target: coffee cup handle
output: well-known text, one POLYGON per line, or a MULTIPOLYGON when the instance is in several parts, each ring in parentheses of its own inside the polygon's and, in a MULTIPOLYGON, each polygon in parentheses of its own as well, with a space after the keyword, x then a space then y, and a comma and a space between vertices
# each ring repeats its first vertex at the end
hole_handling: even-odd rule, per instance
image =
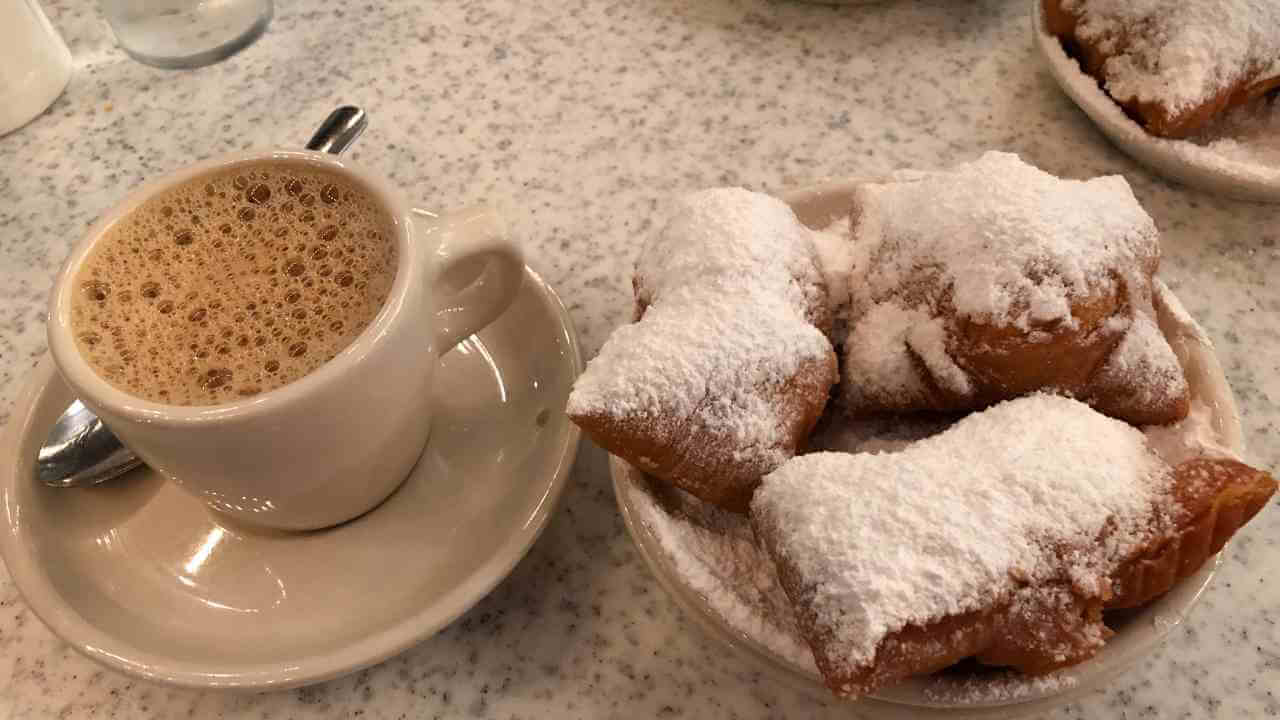
POLYGON ((523 253, 507 232, 499 214, 491 208, 477 207, 439 215, 415 209, 415 218, 427 222, 427 232, 437 235, 436 265, 437 273, 434 285, 436 344, 438 354, 442 355, 464 339, 497 319, 511 304, 522 284, 524 275, 523 253))

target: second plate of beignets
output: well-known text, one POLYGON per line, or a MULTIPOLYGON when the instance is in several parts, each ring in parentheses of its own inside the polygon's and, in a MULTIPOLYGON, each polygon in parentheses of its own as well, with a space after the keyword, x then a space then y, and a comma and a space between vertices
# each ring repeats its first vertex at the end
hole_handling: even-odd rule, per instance
POLYGON ((649 474, 727 509, 743 513, 759 478, 795 454, 821 415, 837 377, 836 355, 823 330, 831 325, 827 293, 816 259, 812 236, 783 202, 766 195, 730 188, 698 192, 681 200, 670 222, 642 251, 634 277, 638 322, 616 329, 576 383, 566 412, 595 442, 649 474))
POLYGON ((1122 108, 1151 135, 1182 139, 1196 133, 1227 109, 1259 97, 1280 85, 1280 4, 1270 0, 1042 0, 1047 31, 1062 40, 1064 47, 1122 108))
POLYGON ((1187 415, 1188 389, 1177 360, 1155 324, 1151 298, 1152 277, 1159 263, 1158 232, 1122 177, 1112 176, 1083 181, 1061 180, 1022 162, 1016 155, 993 152, 946 172, 901 172, 885 183, 865 183, 854 193, 850 235, 852 261, 841 397, 851 412, 966 411, 1043 389, 1079 397, 1115 417, 1137 424, 1168 423, 1187 415))
POLYGON ((1150 449, 1143 433, 1069 398, 1037 393, 972 414, 940 434, 890 454, 816 453, 797 457, 765 477, 751 504, 752 522, 761 543, 775 561, 781 583, 796 612, 798 625, 828 686, 840 696, 857 697, 905 677, 934 671, 968 657, 1037 674, 1080 662, 1098 652, 1111 632, 1103 625, 1102 609, 1142 605, 1194 571, 1263 506, 1277 487, 1272 477, 1231 459, 1196 458, 1172 468, 1150 449))

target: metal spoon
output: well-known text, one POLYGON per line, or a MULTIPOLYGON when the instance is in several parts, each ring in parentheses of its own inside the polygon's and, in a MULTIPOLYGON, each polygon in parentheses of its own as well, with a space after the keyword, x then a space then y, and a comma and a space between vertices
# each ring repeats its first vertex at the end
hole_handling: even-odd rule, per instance
POLYGON ((113 433, 102 424, 101 420, 79 401, 75 400, 55 423, 48 438, 37 454, 37 476, 45 484, 54 487, 74 487, 96 484, 123 474, 141 463, 135 454, 123 446, 113 433))
POLYGON ((367 124, 367 116, 363 110, 354 106, 343 106, 334 110, 321 124, 305 147, 309 150, 340 155, 355 141, 364 130, 367 124))
MULTIPOLYGON (((76 399, 57 420, 44 444, 37 453, 36 471, 38 479, 48 486, 62 488, 94 485, 126 473, 141 464, 140 459, 107 428, 96 415, 76 399)), ((320 126, 305 147, 309 150, 340 154, 355 141, 368 124, 365 111, 353 106, 343 106, 333 111, 320 126)))

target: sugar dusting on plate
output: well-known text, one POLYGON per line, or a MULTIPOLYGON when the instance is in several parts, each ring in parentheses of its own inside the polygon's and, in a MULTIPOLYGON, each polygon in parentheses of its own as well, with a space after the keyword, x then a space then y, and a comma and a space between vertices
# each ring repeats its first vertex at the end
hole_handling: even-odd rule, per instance
POLYGON ((1030 676, 1011 671, 989 672, 973 675, 938 674, 932 677, 924 689, 924 696, 934 702, 958 705, 976 705, 1005 704, 1031 698, 1058 694, 1078 686, 1078 678, 1066 669, 1039 676, 1030 676))
POLYGON ((1232 109, 1192 140, 1229 161, 1247 164, 1259 164, 1274 168, 1280 168, 1280 95, 1260 99, 1232 109))
POLYGON ((735 633, 756 643, 794 667, 815 678, 817 673, 812 654, 799 634, 793 612, 776 578, 770 557, 757 546, 748 519, 744 516, 726 512, 677 489, 662 488, 664 504, 654 494, 657 488, 632 485, 631 495, 638 518, 650 531, 683 584, 700 596, 710 609, 735 633))

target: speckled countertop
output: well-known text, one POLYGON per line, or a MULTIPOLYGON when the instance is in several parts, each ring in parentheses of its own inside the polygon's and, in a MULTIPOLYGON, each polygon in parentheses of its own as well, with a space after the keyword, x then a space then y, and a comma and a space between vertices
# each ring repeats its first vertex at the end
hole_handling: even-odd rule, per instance
MULTIPOLYGON (((282 0, 265 38, 228 62, 188 73, 152 70, 124 58, 90 1, 43 1, 76 56, 77 71, 68 90, 44 117, 0 141, 0 421, 4 421, 25 374, 45 351, 43 313, 54 269, 88 223, 139 180, 228 149, 301 144, 330 107, 352 101, 370 109, 373 124, 352 154, 434 208, 497 199, 509 207, 534 267, 559 288, 590 356, 630 311, 629 265, 671 197, 686 190, 728 183, 775 191, 826 176, 863 175, 903 166, 938 167, 973 158, 986 148, 1013 150, 1055 174, 1076 177, 1123 172, 1164 233, 1164 276, 1212 336, 1240 403, 1251 457, 1272 472, 1280 471, 1280 207, 1237 203, 1170 186, 1116 152, 1058 89, 1031 47, 1025 0, 891 0, 871 6, 838 8, 757 0, 455 0, 328 3, 317 0, 282 0)), ((454 626, 402 656, 351 677, 296 691, 244 696, 202 693, 150 686, 98 668, 63 645, 28 611, 6 574, 0 574, 0 717, 147 717, 589 718, 628 717, 750 718, 853 717, 859 706, 821 705, 775 682, 707 640, 665 596, 632 548, 613 501, 603 452, 585 442, 560 512, 516 572, 454 626)), ((1280 510, 1274 502, 1233 544, 1215 584, 1166 646, 1109 685, 1050 713, 1052 718, 1256 718, 1280 716, 1280 510)))

